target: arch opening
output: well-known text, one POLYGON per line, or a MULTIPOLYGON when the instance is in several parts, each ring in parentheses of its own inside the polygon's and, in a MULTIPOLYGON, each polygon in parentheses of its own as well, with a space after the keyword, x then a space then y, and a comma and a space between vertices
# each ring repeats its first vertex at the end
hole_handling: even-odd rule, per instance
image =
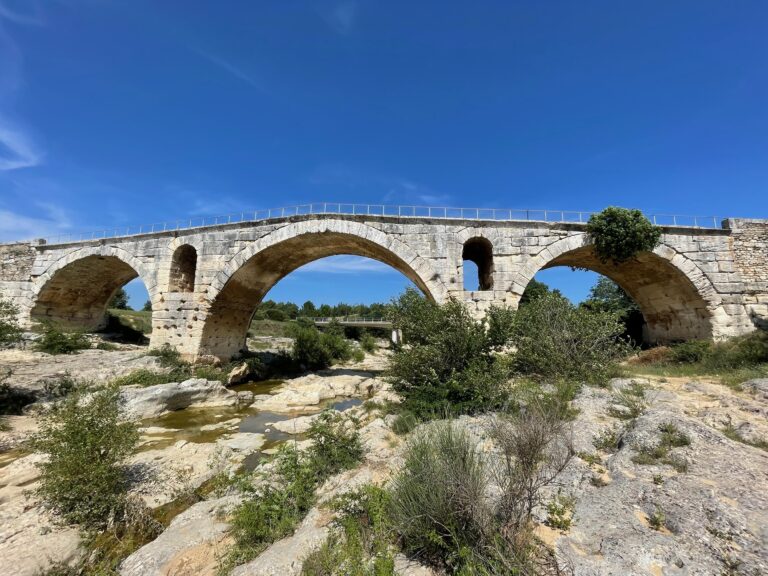
POLYGON ((429 298, 435 299, 426 282, 415 269, 392 251, 368 239, 355 235, 336 232, 322 232, 301 234, 271 245, 252 256, 241 266, 233 272, 214 299, 206 316, 198 355, 210 355, 225 359, 231 358, 245 349, 247 332, 257 308, 269 291, 283 278, 306 264, 331 256, 345 255, 360 256, 381 262, 388 265, 401 273, 412 282, 429 298))
POLYGON ((67 264, 55 272, 40 289, 30 314, 32 320, 36 322, 50 322, 68 329, 91 331, 103 329, 108 321, 107 308, 109 304, 122 288, 132 280, 140 276, 132 266, 114 256, 89 255, 67 264))
POLYGON ((464 285, 464 290, 478 290, 483 291, 493 289, 493 274, 494 270, 493 259, 493 247, 491 243, 488 239, 480 237, 475 237, 468 240, 464 243, 462 251, 462 259, 464 263, 463 271, 464 285), (472 275, 470 269, 467 265, 467 261, 471 262, 476 266, 477 288, 468 288, 472 285, 470 279, 472 275))
POLYGON ((620 265, 602 263, 595 255, 591 246, 587 245, 561 253, 540 267, 544 270, 562 266, 590 270, 608 278, 616 284, 636 303, 644 321, 642 328, 642 343, 649 345, 661 344, 696 339, 709 339, 713 338, 712 315, 709 303, 686 274, 667 259, 652 252, 642 252, 633 259, 620 265))
POLYGON ((171 292, 193 292, 194 290, 197 261, 197 252, 195 248, 188 244, 179 246, 174 252, 172 258, 169 282, 169 288, 171 292))

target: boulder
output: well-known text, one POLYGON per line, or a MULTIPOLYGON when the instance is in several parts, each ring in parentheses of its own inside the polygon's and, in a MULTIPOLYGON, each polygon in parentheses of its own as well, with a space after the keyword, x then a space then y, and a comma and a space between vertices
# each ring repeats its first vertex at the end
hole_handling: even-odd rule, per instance
POLYGON ((121 396, 124 404, 123 409, 126 416, 132 419, 143 419, 157 417, 169 412, 191 407, 236 406, 239 402, 238 394, 226 388, 221 382, 194 378, 180 383, 169 383, 145 387, 133 386, 126 387, 121 390, 121 396))
POLYGON ((227 378, 227 386, 231 385, 236 384, 243 382, 247 380, 250 374, 250 368, 248 363, 244 362, 237 366, 230 371, 227 378))

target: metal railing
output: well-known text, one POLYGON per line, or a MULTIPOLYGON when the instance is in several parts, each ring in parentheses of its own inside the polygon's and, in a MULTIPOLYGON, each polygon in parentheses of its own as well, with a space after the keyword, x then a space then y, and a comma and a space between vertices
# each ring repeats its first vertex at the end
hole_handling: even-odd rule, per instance
MULTIPOLYGON (((586 223, 594 212, 535 209, 463 208, 435 206, 365 204, 320 202, 276 208, 252 210, 218 216, 194 217, 136 226, 112 227, 95 231, 64 233, 52 237, 36 239, 48 244, 69 243, 191 229, 238 223, 257 222, 297 216, 317 215, 373 216, 384 217, 472 220, 479 221, 532 221, 554 223, 586 223)), ((656 225, 701 228, 721 228, 721 219, 714 216, 700 216, 661 214, 646 214, 648 218, 656 225)))
POLYGON ((316 324, 329 324, 333 322, 337 322, 341 324, 349 323, 362 324, 391 324, 391 321, 383 317, 342 316, 341 316, 339 317, 299 317, 299 319, 310 321, 316 324))

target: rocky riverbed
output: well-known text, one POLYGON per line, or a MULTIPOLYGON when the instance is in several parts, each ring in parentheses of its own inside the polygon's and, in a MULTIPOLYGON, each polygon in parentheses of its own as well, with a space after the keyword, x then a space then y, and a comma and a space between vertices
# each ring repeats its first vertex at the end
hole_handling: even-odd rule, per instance
MULTIPOLYGON (((573 498, 572 523, 566 531, 548 526, 546 507, 536 509, 537 535, 552 548, 560 565, 579 576, 768 574, 768 454, 759 442, 768 437, 768 381, 752 381, 739 392, 708 380, 640 378, 612 381, 609 388, 584 387, 573 403, 576 414, 571 426, 576 456, 546 491, 545 501, 559 493, 573 498), (671 449, 669 462, 637 459, 643 448, 657 444, 670 423, 688 441, 671 449), (640 384, 644 407, 636 414, 627 414, 620 401, 620 393, 640 384)), ((399 467, 404 441, 390 430, 394 418, 360 406, 366 397, 381 402, 395 397, 378 375, 387 359, 379 354, 357 364, 289 380, 245 384, 227 388, 218 383, 196 380, 144 388, 126 387, 123 391, 127 413, 141 422, 141 444, 129 463, 136 479, 132 490, 153 508, 168 503, 182 490, 199 486, 219 472, 258 467, 280 442, 295 438, 300 448, 315 414, 327 406, 347 411, 358 419, 366 453, 361 466, 331 478, 318 490, 319 505, 312 509, 292 535, 271 545, 259 557, 233 570, 238 576, 300 574, 303 559, 325 541, 333 516, 321 503, 366 482, 384 484, 399 467)), ((70 562, 79 555, 79 537, 76 529, 58 525, 27 491, 35 486, 39 456, 17 449, 0 455, 0 575, 33 575, 55 562, 70 562)), ((179 512, 159 537, 135 552, 120 565, 122 576, 180 575, 215 575, 222 556, 230 544, 228 514, 241 499, 236 492, 220 497, 211 496, 179 512)), ((470 431, 483 454, 491 460, 497 457, 489 431, 493 416, 457 418, 457 424, 470 431)), ((397 556, 397 573, 414 576, 433 573, 418 562, 397 556)), ((0 437, 34 431, 34 416, 15 417, 12 432, 0 433, 0 437)), ((145 362, 123 351, 109 353, 128 366, 145 362)))

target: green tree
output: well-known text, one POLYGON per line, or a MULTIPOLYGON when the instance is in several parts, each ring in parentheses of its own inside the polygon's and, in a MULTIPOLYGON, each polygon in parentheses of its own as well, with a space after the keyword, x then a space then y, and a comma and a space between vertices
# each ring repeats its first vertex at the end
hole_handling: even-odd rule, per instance
POLYGON ((624 316, 628 315, 630 312, 638 310, 638 306, 620 286, 607 277, 601 276, 596 283, 590 290, 590 294, 588 299, 584 301, 583 305, 588 308, 595 311, 612 312, 617 312, 624 316))
POLYGON ((561 296, 561 292, 557 289, 551 289, 548 285, 533 278, 526 287, 519 304, 523 305, 527 304, 533 300, 540 297, 552 293, 561 296))
POLYGON ((151 300, 148 299, 144 304, 142 308, 142 311, 147 311, 151 312, 152 310, 152 305, 151 300))
POLYGON ((317 314, 317 310, 313 302, 308 300, 302 305, 301 312, 301 316, 308 317, 315 317, 317 314))
POLYGON ((586 231, 594 246, 595 253, 602 263, 619 265, 633 258, 640 252, 651 251, 659 244, 661 236, 661 230, 650 222, 639 210, 616 207, 609 207, 600 212, 591 216, 587 224, 586 231))
POLYGON ((114 295, 108 304, 108 308, 125 310, 130 309, 128 302, 128 296, 124 288, 120 288, 114 295))
POLYGON ((620 338, 625 329, 618 312, 593 311, 583 307, 576 307, 564 298, 551 293, 536 299, 518 310, 515 316, 513 342, 516 349, 514 357, 515 366, 519 372, 539 377, 545 380, 568 380, 584 382, 603 383, 614 368, 616 362, 629 352, 630 346, 620 338))
POLYGON ((6 346, 18 342, 21 338, 22 332, 17 319, 18 309, 12 301, 0 298, 0 347, 6 346))
POLYGON ((41 477, 37 493, 49 506, 66 520, 90 528, 105 527, 111 518, 120 519, 125 509, 128 480, 124 463, 133 450, 139 438, 135 423, 124 421, 120 415, 120 393, 118 387, 110 386, 89 394, 79 388, 42 416, 40 429, 32 441, 33 448, 50 456, 47 460, 40 463, 41 477))
POLYGON ((505 345, 510 330, 504 325, 509 323, 514 315, 491 310, 488 315, 491 322, 474 319, 462 302, 452 301, 439 305, 423 297, 410 288, 394 302, 391 316, 394 327, 401 330, 406 345, 396 350, 391 359, 389 375, 395 389, 404 399, 404 407, 421 418, 441 417, 447 414, 473 413, 501 406, 506 398, 505 383, 509 374, 506 365, 494 351, 505 345))

